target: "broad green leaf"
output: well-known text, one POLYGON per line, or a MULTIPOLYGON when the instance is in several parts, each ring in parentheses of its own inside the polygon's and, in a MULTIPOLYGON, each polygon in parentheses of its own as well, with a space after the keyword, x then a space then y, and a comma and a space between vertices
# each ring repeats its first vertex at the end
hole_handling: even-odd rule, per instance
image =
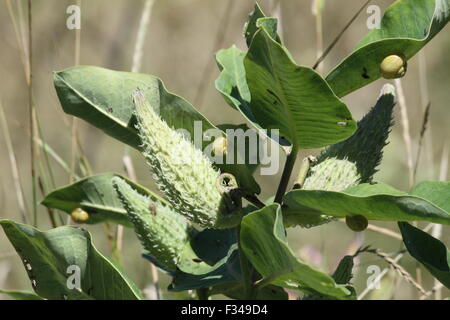
POLYGON ((317 148, 332 144, 345 139, 352 135, 356 128, 356 124, 345 104, 336 97, 326 82, 312 69, 305 67, 297 66, 291 58, 286 49, 274 40, 270 36, 264 29, 260 29, 254 36, 249 50, 244 60, 247 81, 251 96, 250 108, 255 120, 261 127, 270 131, 272 129, 279 130, 281 136, 289 141, 295 146, 302 149, 317 148))
POLYGON ((136 121, 134 114, 134 105, 132 99, 132 92, 138 88, 143 90, 152 107, 156 109, 167 124, 175 129, 184 129, 188 131, 192 140, 195 136, 194 121, 200 121, 203 131, 215 127, 205 118, 188 102, 184 99, 167 91, 161 80, 153 76, 144 74, 116 71, 93 66, 78 66, 54 73, 54 85, 64 111, 69 114, 80 118, 102 130, 107 134, 135 148, 140 149, 140 140, 135 127, 136 121))
POLYGON ((169 290, 174 291, 191 290, 201 288, 211 287, 217 285, 230 282, 242 281, 241 269, 240 268, 239 256, 237 250, 237 245, 233 245, 229 250, 226 256, 210 268, 208 272, 199 274, 192 274, 183 272, 179 270, 175 272, 172 282, 169 287, 169 290))
MULTIPOLYGON (((346 285, 347 289, 352 292, 351 299, 357 299, 356 292, 354 288, 350 284, 353 274, 354 260, 355 256, 347 255, 346 254, 340 262, 332 276, 336 283, 342 285, 346 285)), ((304 296, 301 300, 328 300, 332 299, 331 297, 317 293, 317 292, 312 291, 312 293, 304 296)))
POLYGON ((236 243, 236 228, 220 230, 218 229, 205 229, 190 237, 190 241, 185 246, 180 256, 177 266, 182 272, 199 275, 208 273, 215 269, 215 265, 227 256, 231 247, 236 243))
POLYGON ((8 296, 16 300, 44 300, 44 299, 37 295, 29 291, 17 290, 0 290, 0 294, 3 294, 8 296))
POLYGON ((255 3, 255 5, 254 9, 249 15, 249 19, 246 23, 244 27, 244 34, 246 42, 248 47, 250 47, 254 34, 258 31, 259 27, 258 28, 257 23, 258 19, 266 17, 265 16, 265 15, 258 4, 259 3, 255 3))
POLYGON ((38 230, 30 226, 21 224, 8 220, 0 220, 0 225, 22 260, 35 291, 40 297, 53 300, 66 299, 134 300, 141 299, 142 295, 135 285, 110 261, 105 257, 93 246, 90 233, 80 228, 69 226, 63 226, 44 232, 38 230), (81 290, 67 286, 76 284, 75 278, 79 271, 81 290))
POLYGON ((308 265, 296 258, 292 251, 288 246, 280 208, 278 204, 273 204, 262 209, 251 213, 244 217, 241 226, 241 230, 240 237, 243 250, 250 261, 257 271, 262 275, 264 283, 277 285, 282 287, 301 290, 310 288, 316 291, 329 296, 344 299, 351 293, 345 287, 337 285, 333 279, 328 275, 308 265))
MULTIPOLYGON (((91 66, 78 66, 61 71, 54 74, 54 83, 61 105, 66 113, 80 118, 100 129, 110 136, 139 150, 141 144, 136 127, 136 119, 134 115, 134 105, 132 99, 132 92, 138 88, 144 91, 145 96, 153 108, 155 108, 163 120, 172 128, 183 130, 197 147, 206 148, 211 142, 203 138, 203 133, 208 130, 217 128, 212 124, 189 103, 184 99, 167 91, 160 79, 150 75, 117 71, 91 66)), ((226 170, 235 176, 243 189, 250 194, 259 193, 260 189, 246 166, 238 165, 227 165, 226 170)), ((216 164, 219 169, 225 169, 222 165, 216 164)), ((222 131, 217 133, 224 135, 222 131)))
POLYGON ((450 211, 437 205, 429 200, 413 194, 409 194, 395 189, 384 184, 361 184, 347 189, 342 192, 315 190, 294 190, 289 192, 285 195, 284 202, 285 206, 283 212, 287 214, 295 214, 300 215, 304 214, 308 217, 323 214, 341 218, 354 215, 362 215, 370 220, 393 221, 427 221, 444 224, 450 224, 450 211))
POLYGON ((422 198, 427 200, 431 202, 438 207, 439 207, 448 212, 450 212, 450 181, 422 181, 415 186, 411 192, 411 194, 422 198))
POLYGON ((251 98, 249 89, 247 84, 244 65, 244 60, 246 53, 234 45, 227 49, 222 49, 216 53, 215 58, 221 72, 215 83, 216 88, 223 96, 229 105, 234 108, 239 110, 249 121, 254 122, 254 118, 249 105, 251 98))
POLYGON ((46 196, 42 204, 50 208, 61 210, 69 214, 76 208, 80 208, 89 213, 89 220, 85 223, 90 224, 94 224, 108 221, 112 221, 127 226, 132 226, 127 216, 126 212, 113 186, 113 177, 119 177, 125 180, 136 190, 141 193, 150 197, 153 201, 167 204, 167 202, 154 193, 124 177, 117 174, 109 173, 92 176, 86 178, 65 187, 55 190, 46 196))
POLYGON ((398 224, 402 234, 403 240, 408 251, 412 256, 426 267, 432 275, 448 288, 450 288, 450 251, 442 242, 423 231, 405 222, 401 222, 398 224))
POLYGON ((380 29, 373 29, 359 42, 354 51, 337 66, 337 67, 325 78, 337 96, 341 97, 374 81, 381 77, 380 64, 387 55, 403 55, 406 59, 410 59, 440 31, 448 23, 450 16, 450 0, 397 0, 386 11, 381 21, 380 29))
POLYGON ((233 282, 240 281, 241 277, 239 258, 237 252, 236 229, 227 229, 223 230, 211 229, 205 229, 191 236, 190 240, 186 245, 180 256, 179 262, 177 265, 178 269, 175 273, 170 289, 175 291, 193 289, 215 286, 221 284, 228 284, 233 282))

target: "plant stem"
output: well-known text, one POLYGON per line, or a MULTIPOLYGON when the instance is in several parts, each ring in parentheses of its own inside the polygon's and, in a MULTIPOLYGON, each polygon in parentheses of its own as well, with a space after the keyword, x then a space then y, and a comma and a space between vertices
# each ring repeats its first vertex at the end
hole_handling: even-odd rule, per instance
POLYGON ((237 234, 238 250, 239 254, 239 258, 241 270, 243 276, 245 295, 246 299, 252 300, 253 299, 254 287, 251 277, 251 269, 250 271, 251 266, 242 248, 240 238, 240 234, 241 226, 239 225, 236 230, 237 234))
POLYGON ((299 149, 295 146, 293 146, 291 152, 288 154, 285 165, 277 192, 275 198, 274 202, 281 204, 282 199, 286 191, 296 160, 299 149))
POLYGON ((35 162, 35 147, 34 138, 35 134, 34 121, 35 112, 33 100, 33 91, 32 68, 33 67, 32 62, 32 9, 31 0, 28 0, 28 59, 29 63, 28 86, 29 102, 29 113, 30 139, 30 152, 31 168, 32 190, 32 202, 33 222, 33 226, 37 227, 37 190, 36 185, 35 162))

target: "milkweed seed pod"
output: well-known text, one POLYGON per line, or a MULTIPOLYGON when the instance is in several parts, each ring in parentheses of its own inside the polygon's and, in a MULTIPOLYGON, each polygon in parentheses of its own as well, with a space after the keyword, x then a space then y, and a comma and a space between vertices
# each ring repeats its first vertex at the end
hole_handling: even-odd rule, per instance
MULTIPOLYGON (((362 183, 370 183, 382 158, 383 152, 393 121, 393 108, 395 104, 395 88, 387 83, 383 88, 376 104, 358 123, 358 130, 348 139, 328 147, 314 160, 306 158, 299 173, 295 187, 310 190, 342 191, 352 186, 362 183)), ((323 215, 315 216, 313 222, 304 223, 305 217, 298 218, 293 214, 286 222, 287 226, 300 225, 306 227, 316 226, 334 220, 332 216, 323 215)))
POLYGON ((136 234, 143 246, 146 252, 160 265, 167 270, 174 271, 178 262, 179 257, 186 243, 189 239, 189 225, 185 218, 180 215, 173 210, 170 205, 162 202, 157 199, 142 195, 131 187, 126 181, 117 177, 113 179, 113 183, 119 198, 127 213, 128 218, 132 222, 136 234))
POLYGON ((380 66, 380 70, 382 74, 382 76, 386 79, 392 79, 399 78, 404 76, 407 70, 407 63, 405 58, 401 56, 395 55, 390 55, 386 57, 385 57, 381 63, 380 66))
POLYGON ((237 193, 222 187, 220 172, 214 169, 209 159, 180 133, 170 127, 159 116, 149 104, 141 90, 137 90, 132 94, 136 108, 137 126, 142 143, 142 152, 153 171, 157 184, 175 210, 193 222, 203 227, 220 229, 235 227, 241 219, 241 213, 237 193))
POLYGON ((324 150, 317 158, 316 166, 317 165, 329 158, 346 159, 355 164, 361 177, 359 183, 368 183, 372 181, 372 177, 377 171, 377 167, 382 159, 383 149, 387 144, 387 140, 393 123, 393 109, 395 105, 395 87, 389 84, 385 84, 382 89, 376 104, 358 123, 358 128, 353 136, 347 139, 331 146, 324 150))
POLYGON ((89 220, 89 215, 87 212, 80 208, 75 208, 71 213, 70 215, 73 221, 80 224, 85 223, 89 220))

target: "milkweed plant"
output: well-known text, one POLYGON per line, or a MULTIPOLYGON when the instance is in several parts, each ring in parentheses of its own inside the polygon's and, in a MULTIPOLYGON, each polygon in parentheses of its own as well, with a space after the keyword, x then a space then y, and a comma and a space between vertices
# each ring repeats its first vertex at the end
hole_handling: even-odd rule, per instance
MULTIPOLYGON (((398 0, 386 9, 380 25, 362 38, 353 51, 324 78, 311 67, 297 65, 277 32, 277 18, 266 17, 257 3, 244 28, 247 50, 242 50, 234 46, 216 52, 215 59, 221 72, 214 85, 228 104, 242 115, 242 125, 213 124, 183 98, 167 91, 162 81, 152 75, 115 71, 93 66, 78 66, 54 73, 54 84, 61 106, 66 113, 82 119, 142 154, 160 192, 151 191, 127 177, 111 173, 89 176, 46 194, 42 206, 68 214, 79 226, 65 225, 45 231, 9 220, 0 220, 2 228, 23 262, 34 291, 26 296, 38 299, 144 299, 142 292, 125 274, 117 262, 104 256, 93 246, 90 233, 82 228, 83 224, 116 224, 133 229, 142 246, 142 256, 171 279, 168 291, 187 291, 191 299, 206 299, 216 296, 237 299, 288 299, 288 292, 297 292, 298 299, 357 299, 358 295, 352 283, 355 258, 372 248, 362 247, 342 259, 332 275, 320 270, 295 256, 287 241, 289 228, 320 229, 323 225, 340 220, 345 221, 348 233, 364 231, 372 221, 397 222, 406 251, 420 263, 444 286, 450 289, 450 253, 442 242, 417 226, 416 221, 450 225, 450 181, 422 181, 407 192, 398 190, 374 179, 392 128, 396 98, 395 87, 387 81, 365 116, 357 122, 341 98, 380 78, 395 79, 408 76, 407 62, 446 25, 450 16, 450 0, 398 0), (273 175, 282 172, 279 183, 272 197, 263 200, 255 175, 273 175), (299 152, 306 149, 321 149, 320 154, 299 159, 299 152)), ((14 297, 24 297, 25 293, 16 292, 14 297)))

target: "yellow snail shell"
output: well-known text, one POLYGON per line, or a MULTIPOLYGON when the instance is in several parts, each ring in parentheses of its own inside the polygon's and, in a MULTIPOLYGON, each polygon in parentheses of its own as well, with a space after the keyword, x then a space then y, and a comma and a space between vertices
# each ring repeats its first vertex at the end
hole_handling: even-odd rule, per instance
POLYGON ((222 156, 226 155, 227 151, 227 147, 228 145, 227 140, 226 138, 222 136, 215 139, 213 143, 213 151, 215 156, 222 156))
POLYGON ((75 208, 71 213, 71 217, 74 222, 79 223, 86 223, 89 219, 89 215, 87 212, 80 208, 75 208))
POLYGON ((380 66, 380 70, 382 74, 385 79, 393 79, 402 77, 405 75, 407 68, 407 64, 406 60, 402 57, 397 55, 390 55, 386 57, 385 57, 381 63, 380 66))

